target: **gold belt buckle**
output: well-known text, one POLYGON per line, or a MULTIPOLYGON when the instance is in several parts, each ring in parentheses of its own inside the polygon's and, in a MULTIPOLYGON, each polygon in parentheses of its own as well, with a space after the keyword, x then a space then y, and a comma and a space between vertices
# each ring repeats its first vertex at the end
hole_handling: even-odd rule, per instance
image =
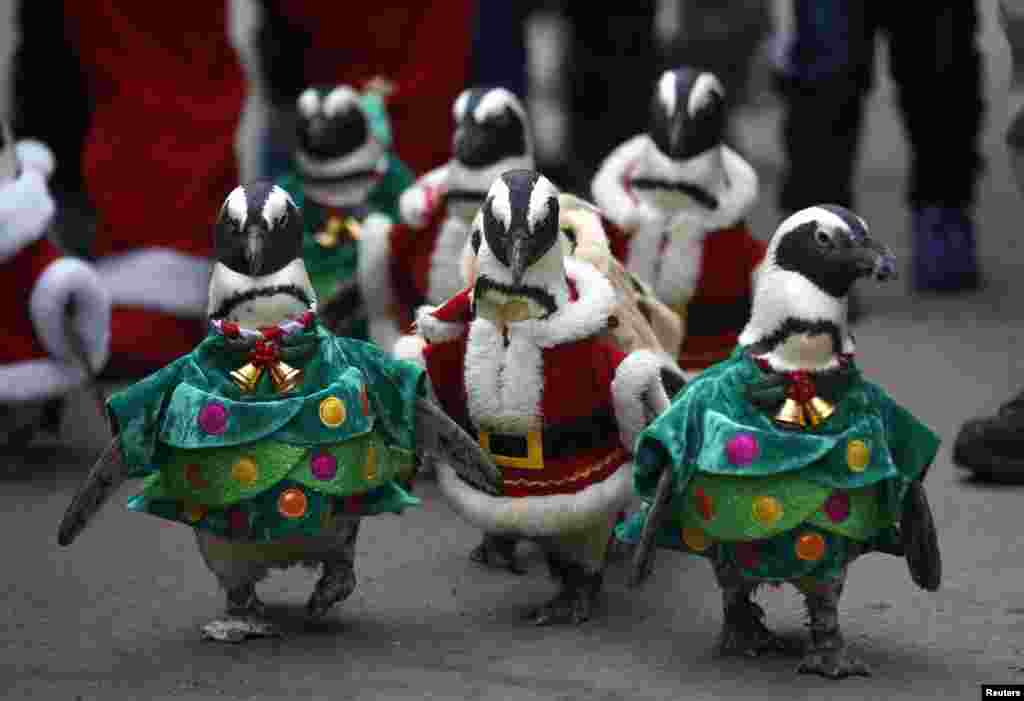
POLYGON ((523 458, 496 454, 490 450, 490 432, 484 431, 478 431, 479 443, 481 449, 492 455, 497 465, 519 469, 532 470, 544 470, 544 462, 542 436, 542 431, 528 431, 526 436, 527 442, 527 456, 523 458))

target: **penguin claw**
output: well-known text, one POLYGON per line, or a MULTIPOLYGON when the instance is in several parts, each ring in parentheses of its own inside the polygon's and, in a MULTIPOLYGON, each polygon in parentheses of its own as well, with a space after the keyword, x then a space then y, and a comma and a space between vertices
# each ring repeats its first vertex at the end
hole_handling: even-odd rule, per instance
POLYGON ((307 604, 306 610, 308 618, 315 620, 323 618, 334 605, 350 596, 356 587, 356 580, 354 572, 351 566, 339 566, 324 573, 318 581, 316 587, 307 604))
POLYGON ((840 679, 852 676, 871 676, 870 668, 863 662, 847 653, 845 647, 829 649, 813 649, 809 651, 797 668, 799 674, 817 674, 830 679, 840 679))
POLYGON ((212 620, 201 628, 203 640, 208 640, 238 644, 250 638, 271 637, 282 637, 282 633, 279 627, 274 624, 251 617, 228 617, 212 620))

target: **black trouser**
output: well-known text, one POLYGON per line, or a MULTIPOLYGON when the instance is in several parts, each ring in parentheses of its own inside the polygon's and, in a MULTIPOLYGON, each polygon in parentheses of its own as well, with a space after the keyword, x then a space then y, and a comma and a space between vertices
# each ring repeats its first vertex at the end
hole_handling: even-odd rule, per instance
POLYGON ((20 42, 13 58, 12 91, 13 95, 12 126, 16 138, 35 138, 47 144, 55 154, 57 165, 51 184, 58 196, 80 193, 84 190, 82 179, 82 154, 91 114, 91 104, 85 79, 74 47, 65 39, 63 3, 55 0, 23 0, 18 3, 16 24, 20 42))
POLYGON ((907 198, 911 206, 934 204, 957 207, 973 205, 976 182, 983 164, 978 143, 983 116, 982 61, 976 42, 978 14, 974 0, 955 0, 911 8, 907 3, 872 0, 794 0, 796 36, 780 86, 787 107, 782 136, 787 162, 778 204, 787 212, 822 202, 853 206, 852 182, 863 120, 865 99, 873 84, 876 37, 881 32, 888 38, 890 71, 898 90, 899 104, 911 149, 911 168, 907 198))

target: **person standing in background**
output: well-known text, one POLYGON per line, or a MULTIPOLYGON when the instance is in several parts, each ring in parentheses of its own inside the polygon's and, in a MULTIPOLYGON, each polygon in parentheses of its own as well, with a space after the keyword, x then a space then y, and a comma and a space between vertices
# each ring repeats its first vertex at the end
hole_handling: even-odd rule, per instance
POLYGON ((863 123, 865 101, 873 85, 876 37, 883 32, 888 40, 890 70, 899 90, 899 103, 911 148, 910 186, 906 196, 912 213, 913 243, 913 284, 918 290, 956 292, 976 289, 980 284, 972 214, 976 183, 983 166, 978 142, 985 106, 982 91, 982 59, 977 45, 978 13, 975 0, 962 0, 930 6, 926 11, 914 12, 897 3, 862 2, 858 0, 793 0, 794 35, 777 82, 786 107, 782 135, 786 166, 778 204, 785 214, 822 202, 854 207, 853 179, 863 123))

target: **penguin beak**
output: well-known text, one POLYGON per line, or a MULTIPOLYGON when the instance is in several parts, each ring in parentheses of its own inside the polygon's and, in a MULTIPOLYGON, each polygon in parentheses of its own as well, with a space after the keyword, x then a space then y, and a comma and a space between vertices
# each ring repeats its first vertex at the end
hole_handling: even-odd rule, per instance
POLYGON ((245 256, 250 268, 254 275, 258 276, 262 271, 265 245, 268 239, 269 232, 266 226, 262 224, 251 224, 246 228, 245 251, 245 256))
POLYGON ((515 285, 521 285, 524 274, 530 263, 530 258, 527 243, 527 232, 522 229, 518 229, 511 233, 508 249, 509 268, 510 267, 515 285))
POLYGON ((872 277, 880 283, 898 278, 896 258, 891 249, 885 244, 868 237, 857 244, 853 252, 858 271, 861 277, 872 277))

